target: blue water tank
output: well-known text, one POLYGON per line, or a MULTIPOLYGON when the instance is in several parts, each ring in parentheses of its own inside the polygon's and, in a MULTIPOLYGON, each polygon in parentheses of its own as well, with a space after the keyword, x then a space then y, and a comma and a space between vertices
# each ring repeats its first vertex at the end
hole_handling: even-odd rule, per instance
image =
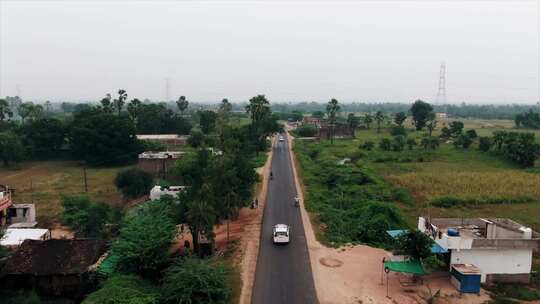
POLYGON ((460 231, 456 228, 448 228, 447 232, 448 236, 452 236, 455 237, 460 235, 459 232, 460 231))

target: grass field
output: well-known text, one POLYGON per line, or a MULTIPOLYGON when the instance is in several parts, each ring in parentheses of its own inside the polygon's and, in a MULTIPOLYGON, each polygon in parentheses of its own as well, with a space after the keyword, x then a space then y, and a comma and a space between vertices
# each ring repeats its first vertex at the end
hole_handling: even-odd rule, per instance
MULTIPOLYGON (((66 161, 36 161, 36 162, 24 162, 18 170, 0 168, 0 184, 5 184, 16 189, 15 195, 14 199, 15 203, 35 203, 39 226, 45 226, 59 219, 59 216, 62 208, 60 202, 62 194, 84 193, 83 167, 76 162, 66 161)), ((110 168, 87 168, 88 192, 91 198, 103 202, 113 204, 119 204, 122 199, 113 182, 117 172, 128 167, 114 167, 110 168)))

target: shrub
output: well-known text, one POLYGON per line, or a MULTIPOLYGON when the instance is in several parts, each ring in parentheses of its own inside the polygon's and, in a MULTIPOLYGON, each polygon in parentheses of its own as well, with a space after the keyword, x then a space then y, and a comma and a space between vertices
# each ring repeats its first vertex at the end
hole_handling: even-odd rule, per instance
POLYGON ((438 148, 440 144, 439 139, 435 137, 430 136, 428 137, 424 137, 421 142, 421 146, 422 145, 424 149, 432 149, 434 150, 438 148))
POLYGON ((371 151, 374 147, 374 143, 371 141, 367 141, 360 145, 361 150, 362 149, 366 149, 364 150, 371 151))
MULTIPOLYGON (((520 164, 527 167, 533 167, 535 162, 540 156, 540 145, 536 142, 534 133, 506 132, 503 137, 502 152, 507 158, 520 164)), ((494 134, 494 142, 496 139, 495 132, 494 134)))
POLYGON ((492 145, 492 143, 491 138, 487 137, 480 137, 479 140, 479 150, 485 152, 489 151, 492 145))
POLYGON ((465 134, 469 137, 469 138, 474 139, 478 137, 477 132, 473 129, 469 129, 471 130, 467 130, 465 134))
POLYGON ((402 135, 397 135, 399 136, 395 136, 392 141, 392 150, 396 151, 398 152, 403 150, 405 146, 406 142, 406 140, 404 136, 402 135))
POLYGON ((103 231, 104 226, 108 218, 109 213, 111 209, 107 204, 92 202, 86 195, 73 195, 69 196, 65 195, 62 198, 63 213, 62 211, 62 222, 72 228, 76 234, 81 234, 88 237, 93 237, 100 236, 103 231))
POLYGON ((397 208, 387 203, 375 202, 369 202, 362 210, 361 217, 357 220, 358 226, 358 239, 363 242, 374 244, 382 244, 390 242, 386 230, 399 229, 406 227, 405 221, 397 208))
POLYGON ((165 272, 162 289, 162 299, 164 303, 179 304, 188 304, 192 303, 207 304, 205 303, 224 304, 229 303, 232 293, 232 287, 230 283, 231 268, 225 264, 212 260, 204 260, 192 258, 180 259, 165 272))
POLYGON ((318 132, 316 125, 306 124, 301 126, 296 129, 296 133, 301 137, 311 137, 315 136, 318 132))
POLYGON ((394 126, 392 127, 390 132, 392 136, 396 136, 400 135, 404 136, 408 135, 407 134, 406 128, 401 125, 397 126, 394 126))
POLYGON ((205 137, 203 132, 199 129, 192 129, 190 132, 189 138, 187 139, 187 143, 191 146, 195 148, 197 148, 203 145, 205 137))
POLYGON ((153 185, 153 180, 152 176, 148 173, 140 169, 136 168, 132 168, 125 170, 118 173, 114 181, 116 186, 122 193, 124 197, 134 198, 142 196, 148 194, 153 185))
POLYGON ((390 151, 392 148, 392 144, 391 140, 387 138, 383 138, 379 143, 379 148, 384 151, 390 151))
POLYGON ((158 304, 159 296, 159 292, 156 287, 148 283, 139 277, 134 275, 115 275, 104 282, 103 286, 98 290, 87 297, 81 304, 120 304, 124 303, 151 304, 158 304))
POLYGON ((457 149, 457 147, 463 147, 464 149, 468 149, 473 142, 473 140, 468 136, 464 134, 462 134, 454 141, 454 145, 457 149))
POLYGON ((355 163, 360 159, 366 156, 366 154, 364 152, 360 151, 354 151, 349 157, 351 160, 351 162, 355 163))
POLYGON ((406 143, 408 147, 409 150, 412 150, 414 146, 418 145, 417 144, 416 140, 413 138, 408 138, 406 143))

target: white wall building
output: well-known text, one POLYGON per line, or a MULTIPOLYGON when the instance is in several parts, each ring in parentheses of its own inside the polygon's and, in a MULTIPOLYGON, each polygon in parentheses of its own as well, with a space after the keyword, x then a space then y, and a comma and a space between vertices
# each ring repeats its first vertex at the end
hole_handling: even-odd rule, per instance
POLYGON ((430 235, 438 245, 448 250, 450 264, 473 264, 481 270, 481 282, 529 282, 532 265, 532 251, 540 249, 540 235, 531 229, 509 219, 492 218, 488 219, 478 218, 469 219, 453 218, 428 219, 420 217, 418 223, 418 229, 430 235))
POLYGON ((150 197, 150 200, 158 200, 164 195, 169 195, 173 197, 174 198, 179 198, 179 195, 184 188, 185 190, 185 186, 166 186, 168 187, 156 185, 151 189, 149 197, 150 197))

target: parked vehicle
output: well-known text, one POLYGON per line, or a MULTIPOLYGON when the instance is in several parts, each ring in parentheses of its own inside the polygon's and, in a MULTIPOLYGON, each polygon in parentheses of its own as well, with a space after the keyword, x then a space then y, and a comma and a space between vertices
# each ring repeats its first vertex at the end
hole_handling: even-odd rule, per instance
POLYGON ((289 243, 289 226, 285 224, 278 224, 273 227, 273 243, 276 244, 285 244, 289 243))

